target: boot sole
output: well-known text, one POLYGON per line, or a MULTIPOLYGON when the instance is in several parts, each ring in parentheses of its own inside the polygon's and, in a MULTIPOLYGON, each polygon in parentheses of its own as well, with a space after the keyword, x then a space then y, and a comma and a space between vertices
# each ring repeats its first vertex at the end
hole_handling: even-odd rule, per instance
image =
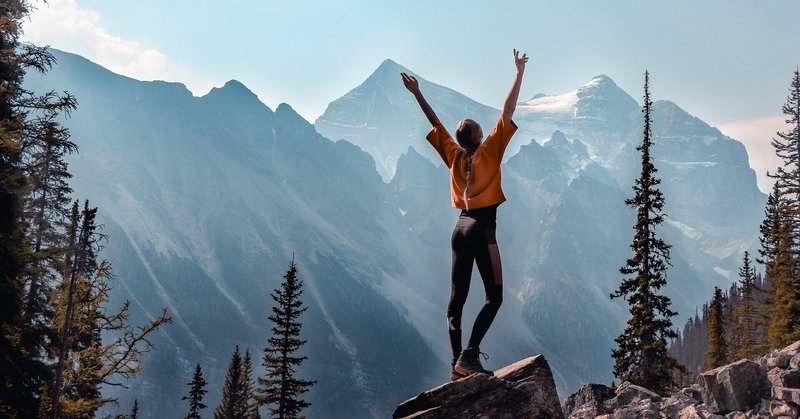
POLYGON ((478 373, 489 375, 494 375, 493 372, 489 371, 479 371, 466 369, 461 366, 457 364, 454 369, 457 372, 464 375, 464 376, 468 376, 473 374, 478 373))
POLYGON ((464 378, 467 376, 459 373, 454 373, 456 374, 451 373, 450 376, 450 381, 455 381, 459 379, 464 378))

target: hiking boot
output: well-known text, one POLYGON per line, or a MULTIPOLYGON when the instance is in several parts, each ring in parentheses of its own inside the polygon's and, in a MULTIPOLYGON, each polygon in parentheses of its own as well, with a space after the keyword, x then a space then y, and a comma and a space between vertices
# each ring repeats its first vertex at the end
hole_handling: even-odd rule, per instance
POLYGON ((489 375, 493 375, 494 372, 484 369, 479 359, 479 355, 484 355, 484 360, 488 360, 488 355, 479 351, 479 348, 465 348, 462 352, 454 368, 455 371, 461 374, 467 375, 475 373, 480 373, 489 375))
POLYGON ((452 364, 451 366, 450 381, 455 381, 461 378, 463 378, 467 376, 467 375, 459 373, 459 372, 455 370, 455 364, 452 364))

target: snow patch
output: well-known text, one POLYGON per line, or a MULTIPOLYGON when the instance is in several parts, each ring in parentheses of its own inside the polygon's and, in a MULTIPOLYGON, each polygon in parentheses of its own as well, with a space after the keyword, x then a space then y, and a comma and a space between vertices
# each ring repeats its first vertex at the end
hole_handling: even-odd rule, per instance
POLYGON ((699 240, 703 236, 701 232, 687 225, 675 220, 665 217, 665 221, 670 225, 680 230, 683 235, 688 238, 694 240, 699 240))
POLYGON ((565 113, 572 114, 574 107, 578 102, 577 90, 562 95, 538 97, 522 103, 517 106, 517 112, 524 115, 533 114, 560 114, 565 113))
POLYGON ((720 267, 715 267, 713 268, 714 272, 715 272, 723 276, 728 279, 730 279, 731 270, 726 270, 720 267))

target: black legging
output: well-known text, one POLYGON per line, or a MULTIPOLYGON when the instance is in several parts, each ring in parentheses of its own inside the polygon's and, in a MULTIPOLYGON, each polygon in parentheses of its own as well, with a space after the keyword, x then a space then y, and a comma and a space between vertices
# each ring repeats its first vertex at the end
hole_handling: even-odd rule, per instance
POLYGON ((493 320, 502 302, 502 270, 500 256, 495 237, 496 227, 496 206, 467 211, 462 211, 452 235, 452 289, 447 311, 449 335, 454 358, 458 357, 461 351, 461 323, 462 311, 469 290, 473 261, 477 264, 485 288, 486 300, 475 321, 467 348, 478 348, 493 320))

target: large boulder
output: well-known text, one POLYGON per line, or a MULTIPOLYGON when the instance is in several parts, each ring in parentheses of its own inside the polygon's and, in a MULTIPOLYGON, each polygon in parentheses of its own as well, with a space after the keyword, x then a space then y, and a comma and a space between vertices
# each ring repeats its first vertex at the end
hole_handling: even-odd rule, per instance
POLYGON ((760 403, 762 399, 770 397, 771 384, 767 378, 767 373, 764 367, 752 361, 746 359, 699 374, 699 382, 704 403, 712 413, 724 414, 734 411, 747 411, 760 403))
POLYGON ((635 385, 629 382, 624 382, 616 388, 615 397, 604 402, 603 406, 606 411, 612 412, 619 408, 638 403, 642 401, 661 402, 662 399, 660 395, 650 390, 640 386, 635 385))
POLYGON ((564 416, 570 419, 575 419, 592 418, 607 413, 603 408, 603 402, 616 396, 613 388, 600 384, 586 384, 577 392, 571 395, 566 398, 563 406, 564 416))
POLYGON ((411 418, 420 419, 466 417, 551 419, 563 417, 552 373, 543 355, 539 355, 522 360, 496 371, 494 376, 475 374, 437 387, 424 392, 400 404, 393 414, 393 418, 411 418))

